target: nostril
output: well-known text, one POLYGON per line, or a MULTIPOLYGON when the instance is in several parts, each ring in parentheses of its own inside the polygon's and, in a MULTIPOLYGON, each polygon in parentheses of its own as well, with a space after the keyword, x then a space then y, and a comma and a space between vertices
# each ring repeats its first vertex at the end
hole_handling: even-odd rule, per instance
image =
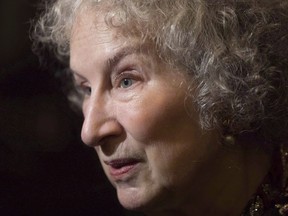
POLYGON ((105 137, 100 140, 99 139, 98 145, 99 145, 102 152, 107 156, 109 156, 113 154, 119 148, 123 145, 126 138, 125 138, 126 136, 124 134, 119 136, 113 135, 112 135, 105 137))
POLYGON ((99 138, 99 140, 94 144, 98 146, 107 145, 104 143, 108 143, 106 142, 111 138, 108 138, 113 135, 110 135, 111 136, 106 136, 101 138, 99 138))

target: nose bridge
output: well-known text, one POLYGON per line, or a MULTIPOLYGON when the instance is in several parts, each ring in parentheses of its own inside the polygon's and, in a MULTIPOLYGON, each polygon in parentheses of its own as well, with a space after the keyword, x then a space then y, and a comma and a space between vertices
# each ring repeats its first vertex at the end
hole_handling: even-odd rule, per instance
POLYGON ((81 136, 84 143, 88 145, 93 145, 97 144, 102 137, 106 135, 105 134, 102 129, 103 127, 106 123, 108 121, 112 118, 113 114, 111 104, 109 105, 107 97, 105 94, 101 94, 97 93, 98 94, 91 95, 89 99, 83 104, 83 108, 84 120, 82 128, 81 136))

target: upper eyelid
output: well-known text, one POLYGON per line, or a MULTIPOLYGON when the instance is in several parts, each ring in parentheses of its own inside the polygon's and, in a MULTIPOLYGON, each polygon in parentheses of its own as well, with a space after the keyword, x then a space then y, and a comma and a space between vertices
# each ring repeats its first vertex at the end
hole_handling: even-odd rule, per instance
POLYGON ((131 73, 132 75, 135 74, 136 76, 136 72, 140 72, 138 73, 143 74, 144 68, 146 67, 145 64, 146 64, 144 59, 143 61, 139 55, 138 54, 140 53, 135 53, 126 56, 120 60, 119 61, 110 71, 107 71, 108 73, 110 72, 110 77, 111 75, 112 79, 118 76, 123 73, 131 73), (134 56, 130 58, 131 55, 133 55, 134 56))
POLYGON ((86 80, 76 79, 78 78, 74 79, 74 87, 77 89, 90 88, 90 84, 89 86, 88 83, 86 80))
POLYGON ((123 67, 127 69, 120 69, 116 72, 112 73, 111 78, 110 77, 112 85, 115 82, 120 82, 122 79, 127 78, 131 79, 138 80, 141 78, 143 78, 143 74, 138 72, 140 71, 132 67, 123 67))
POLYGON ((145 64, 145 63, 149 57, 146 52, 144 52, 139 49, 128 47, 129 48, 125 48, 117 53, 112 57, 107 60, 105 67, 105 71, 106 73, 113 72, 121 70, 126 67, 135 67, 140 64, 140 65, 145 64), (129 60, 128 64, 126 61, 128 61, 129 60))
POLYGON ((83 83, 83 81, 74 77, 73 82, 76 87, 78 87, 82 85, 83 83))
POLYGON ((135 76, 133 73, 129 72, 121 72, 119 73, 114 76, 113 76, 111 81, 115 81, 120 80, 125 78, 129 78, 133 79, 135 76))
POLYGON ((86 87, 90 86, 85 84, 89 82, 84 78, 84 77, 79 74, 75 72, 72 73, 73 77, 73 82, 75 87, 77 88, 83 86, 81 87, 88 86, 86 87))
POLYGON ((109 70, 111 74, 111 77, 114 77, 123 72, 127 70, 132 70, 132 68, 135 68, 135 63, 131 63, 131 61, 128 63, 126 63, 127 59, 130 56, 126 56, 124 57, 117 62, 117 64, 113 65, 113 67, 107 70, 109 70))

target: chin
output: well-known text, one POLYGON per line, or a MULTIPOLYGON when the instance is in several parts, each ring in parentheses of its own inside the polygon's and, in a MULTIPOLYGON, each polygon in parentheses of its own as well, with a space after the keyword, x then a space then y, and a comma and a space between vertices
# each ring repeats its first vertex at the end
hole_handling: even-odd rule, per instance
POLYGON ((125 209, 135 211, 144 211, 146 209, 146 205, 142 202, 138 200, 133 200, 131 199, 127 200, 119 198, 118 198, 120 203, 125 209))
POLYGON ((137 211, 143 210, 143 207, 145 210, 145 208, 149 202, 145 199, 143 195, 137 191, 137 188, 131 188, 127 189, 117 189, 117 193, 118 199, 120 203, 125 209, 137 211))
POLYGON ((159 208, 159 206, 163 206, 159 203, 163 203, 163 196, 156 192, 158 190, 152 191, 148 191, 148 193, 145 189, 144 191, 138 188, 123 188, 121 189, 117 188, 117 193, 118 199, 121 205, 126 209, 134 211, 143 212, 143 213, 148 212, 155 210, 155 207, 159 208))

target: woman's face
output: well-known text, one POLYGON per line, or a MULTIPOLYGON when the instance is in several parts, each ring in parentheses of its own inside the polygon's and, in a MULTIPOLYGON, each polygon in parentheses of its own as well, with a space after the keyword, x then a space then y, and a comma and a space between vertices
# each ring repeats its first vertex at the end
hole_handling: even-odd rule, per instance
POLYGON ((127 209, 141 209, 145 211, 155 208, 164 208, 175 205, 195 195, 193 191, 201 180, 201 172, 211 165, 212 156, 218 147, 215 132, 202 132, 198 122, 198 115, 190 98, 187 98, 188 85, 187 76, 161 62, 146 46, 140 47, 136 40, 129 40, 116 34, 114 30, 109 29, 101 20, 97 22, 87 14, 81 17, 74 25, 71 43, 71 68, 74 73, 76 83, 85 93, 83 105, 84 121, 82 131, 82 139, 86 144, 95 148, 107 177, 116 188, 119 201, 127 209))

